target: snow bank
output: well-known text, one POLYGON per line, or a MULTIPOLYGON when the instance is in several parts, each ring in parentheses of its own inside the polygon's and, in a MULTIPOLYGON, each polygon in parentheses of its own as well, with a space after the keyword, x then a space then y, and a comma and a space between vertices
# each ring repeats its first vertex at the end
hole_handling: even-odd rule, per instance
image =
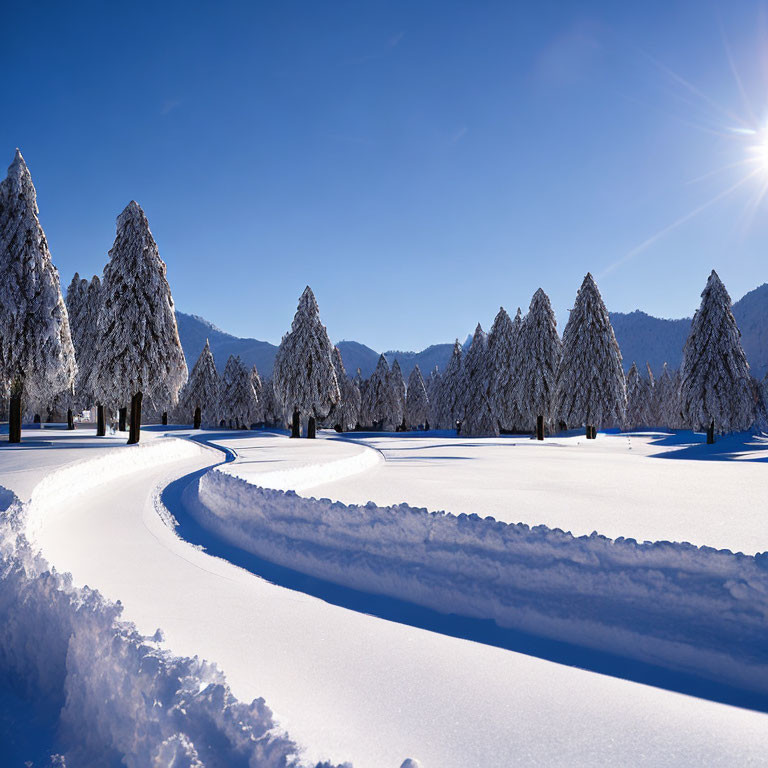
POLYGON ((214 469, 200 479, 198 501, 191 510, 200 523, 224 539, 267 560, 313 576, 370 593, 388 595, 446 613, 493 620, 502 626, 605 651, 754 691, 768 694, 768 553, 752 556, 683 543, 612 540, 599 535, 576 537, 559 529, 498 522, 494 518, 431 512, 404 504, 389 507, 349 505, 260 487, 214 469))
POLYGON ((213 665, 195 658, 178 657, 161 648, 162 635, 159 629, 154 637, 141 636, 134 625, 120 620, 122 607, 104 599, 96 590, 74 587, 70 575, 57 573, 30 545, 26 535, 29 512, 55 514, 55 505, 76 491, 159 462, 190 455, 201 447, 179 440, 157 441, 137 449, 119 449, 96 459, 72 465, 47 476, 25 506, 8 490, 0 488, 0 676, 20 696, 54 712, 57 740, 70 764, 146 768, 208 766, 290 766, 298 764, 296 744, 276 728, 270 710, 260 698, 247 705, 233 697, 221 672, 213 665))

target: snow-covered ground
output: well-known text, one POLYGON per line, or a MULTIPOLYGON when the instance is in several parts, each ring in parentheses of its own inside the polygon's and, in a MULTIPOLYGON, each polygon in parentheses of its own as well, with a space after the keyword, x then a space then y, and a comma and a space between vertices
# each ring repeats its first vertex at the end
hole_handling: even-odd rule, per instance
MULTIPOLYGON (((97 484, 89 478, 79 491, 58 503, 50 497, 35 518, 35 541, 57 569, 71 571, 76 584, 90 584, 124 605, 124 616, 149 635, 160 626, 173 653, 199 656, 218 662, 238 698, 264 697, 282 726, 305 748, 305 759, 351 760, 356 766, 398 766, 407 757, 419 758, 424 768, 477 765, 711 765, 758 764, 768 748, 768 716, 694 698, 389 621, 346 609, 275 585, 180 540, 158 515, 159 489, 218 460, 203 450, 97 484)), ((328 495, 328 486, 311 486, 323 477, 318 468, 332 459, 334 483, 342 490, 388 470, 389 464, 368 458, 371 450, 338 440, 296 441, 256 434, 236 433, 208 438, 237 453, 227 471, 284 487, 291 481, 306 494, 328 495)), ((57 451, 29 446, 23 459, 0 482, 27 495, 55 464, 82 458, 85 448, 73 446, 57 451), (61 453, 62 461, 52 460, 50 453, 61 453)), ((439 436, 420 472, 426 476, 437 455, 450 456, 477 442, 439 436)), ((455 466, 472 463, 476 474, 484 462, 476 456, 474 461, 443 461, 443 485, 459 485, 473 470, 455 466)), ((183 480, 161 496, 175 514, 183 518, 183 480)), ((392 493, 410 494, 412 479, 403 490, 392 488, 392 493)))
POLYGON ((628 537, 643 541, 682 541, 752 554, 768 550, 768 528, 765 523, 765 499, 768 492, 768 438, 743 436, 722 438, 713 446, 703 445, 704 435, 642 432, 636 433, 600 434, 595 442, 578 435, 548 438, 542 443, 525 437, 469 438, 441 435, 346 436, 377 449, 385 460, 364 473, 313 486, 309 495, 358 504, 374 501, 382 506, 404 502, 429 509, 486 516, 512 523, 542 524, 585 536, 595 531, 611 538, 628 537))

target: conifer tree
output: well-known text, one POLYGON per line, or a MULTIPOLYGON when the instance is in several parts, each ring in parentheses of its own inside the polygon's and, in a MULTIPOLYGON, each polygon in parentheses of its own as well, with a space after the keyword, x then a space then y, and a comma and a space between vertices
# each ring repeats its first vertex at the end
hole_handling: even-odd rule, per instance
POLYGON ((543 440, 544 428, 552 430, 554 426, 554 412, 556 380, 562 353, 562 344, 557 331, 556 319, 548 297, 540 287, 533 295, 528 312, 520 327, 516 356, 516 401, 524 427, 531 430, 536 429, 537 437, 543 440))
POLYGON ((255 392, 257 405, 255 411, 254 422, 259 423, 264 421, 263 390, 263 385, 256 365, 254 364, 251 369, 250 374, 251 383, 255 392))
POLYGON ((4 293, 0 306, 0 379, 10 383, 9 442, 20 442, 21 436, 22 398, 39 413, 60 393, 72 390, 77 370, 67 311, 61 293, 58 273, 52 262, 47 240, 39 221, 35 189, 29 171, 18 148, 6 178, 0 184, 0 280, 4 293))
POLYGON ((293 415, 293 436, 298 437, 298 419, 305 416, 308 420, 307 437, 313 438, 315 434, 316 420, 327 415, 332 407, 341 398, 332 358, 333 346, 320 320, 319 309, 313 293, 308 285, 301 296, 290 332, 283 339, 274 361, 273 378, 277 393, 287 412, 293 415))
POLYGON ((464 403, 463 390, 462 357, 462 346, 456 338, 451 358, 444 373, 439 380, 434 419, 436 429, 455 429, 463 416, 462 408, 464 403))
POLYGON ((128 443, 137 443, 140 437, 142 403, 145 396, 151 410, 166 411, 177 405, 179 390, 187 380, 187 367, 179 338, 171 292, 166 276, 166 266, 161 259, 144 212, 135 201, 131 201, 118 218, 116 236, 104 274, 101 290, 101 310, 99 320, 100 341, 94 375, 91 379, 94 398, 100 403, 116 407, 131 402, 131 429, 128 443))
POLYGON ((717 273, 713 270, 702 293, 702 302, 693 319, 690 333, 683 351, 680 389, 681 409, 685 423, 694 430, 707 429, 709 442, 714 442, 714 433, 728 433, 748 429, 754 420, 755 406, 749 368, 740 340, 740 333, 731 309, 731 299, 717 273))
POLYGON ((389 375, 392 401, 392 421, 398 429, 404 428, 406 397, 406 387, 399 362, 396 358, 391 367, 389 375))
POLYGON ((281 428, 285 426, 286 420, 284 417, 283 408, 275 393, 273 382, 271 379, 264 380, 262 388, 264 419, 266 425, 275 428, 281 428))
POLYGON ((421 372, 417 363, 410 373, 408 383, 406 395, 406 423, 409 429, 416 429, 420 427, 427 427, 429 416, 429 399, 421 372))
POLYGON ((646 362, 647 379, 646 382, 646 413, 648 426, 660 426, 660 422, 659 413, 657 407, 656 386, 657 382, 649 362, 646 362))
POLYGON ((626 403, 626 389, 621 354, 604 304, 592 276, 588 272, 579 290, 563 335, 563 352, 556 385, 557 418, 569 426, 583 425, 587 426, 587 436, 594 438, 597 428, 602 424, 621 424, 624 418, 626 403))
POLYGON ((251 374, 238 356, 230 355, 227 362, 222 378, 219 414, 225 425, 233 429, 248 429, 258 419, 259 403, 252 383, 251 374))
POLYGON ((482 327, 478 323, 463 365, 463 377, 464 381, 463 394, 464 400, 462 430, 462 434, 473 436, 499 435, 498 421, 491 403, 490 394, 490 383, 488 370, 487 339, 482 327))
POLYGON ((365 399, 362 409, 370 421, 370 427, 391 431, 399 427, 403 417, 398 411, 399 406, 398 395, 393 384, 390 368, 383 353, 379 359, 376 368, 367 383, 365 393, 365 399), (401 421, 397 420, 399 415, 401 421))
POLYGON ((188 423, 191 418, 195 429, 199 429, 203 425, 209 427, 218 425, 219 417, 218 413, 221 397, 221 380, 217 371, 208 338, 204 347, 194 366, 187 382, 181 392, 178 409, 180 423, 188 423))
POLYGON ((518 380, 515 365, 519 343, 519 335, 521 323, 519 307, 514 321, 510 319, 505 309, 500 307, 487 338, 487 347, 489 386, 489 395, 494 416, 500 427, 506 431, 513 431, 518 427, 521 420, 518 406, 516 389, 518 380))
POLYGON ((430 428, 438 428, 439 418, 439 406, 441 375, 436 364, 425 383, 428 400, 428 420, 430 428))
POLYGON ((632 365, 626 376, 627 406, 626 411, 625 426, 629 429, 634 429, 641 426, 648 426, 648 392, 644 381, 640 376, 635 362, 633 361, 632 365))
POLYGON ((333 355, 334 367, 340 391, 340 400, 333 407, 326 420, 326 424, 342 432, 354 429, 360 419, 361 399, 360 391, 356 382, 348 378, 339 348, 334 346, 333 355))
POLYGON ((354 379, 354 383, 360 394, 360 406, 357 425, 364 426, 370 426, 373 421, 369 418, 369 414, 365 410, 367 381, 362 376, 361 370, 358 366, 354 379))

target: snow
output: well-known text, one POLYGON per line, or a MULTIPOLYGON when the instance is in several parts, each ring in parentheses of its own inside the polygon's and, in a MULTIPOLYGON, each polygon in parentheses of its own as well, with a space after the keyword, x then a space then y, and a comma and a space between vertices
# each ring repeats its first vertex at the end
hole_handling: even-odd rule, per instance
MULTIPOLYGON (((125 616, 149 637, 162 626, 166 648, 183 657, 197 656, 217 662, 240 701, 263 696, 282 727, 305 748, 304 760, 349 760, 358 766, 433 766, 584 765, 627 764, 725 765, 759 763, 768 747, 768 718, 764 715, 377 618, 277 586, 179 539, 157 511, 164 503, 180 519, 186 516, 190 485, 168 483, 218 462, 220 456, 197 446, 171 447, 180 440, 165 440, 163 459, 128 472, 104 464, 51 474, 50 454, 62 453, 62 463, 86 455, 98 461, 155 445, 86 450, 93 441, 83 432, 60 451, 29 447, 25 453, 26 474, 19 463, 9 482, 31 486, 30 475, 54 477, 37 499, 35 541, 55 567, 72 571, 74 584, 98 587, 108 599, 121 599, 125 616), (57 473, 68 489, 62 504, 54 492, 57 473), (38 460, 49 465, 36 471, 38 460)), ((288 485, 319 493, 323 465, 329 462, 339 491, 362 482, 363 496, 372 477, 401 478, 405 493, 418 492, 417 473, 443 484, 446 495, 463 481, 460 472, 481 471, 482 461, 454 461, 436 457, 470 453, 478 442, 430 434, 427 454, 413 457, 417 437, 389 438, 398 458, 347 440, 300 441, 254 433, 208 433, 205 439, 229 449, 234 460, 215 473, 236 484, 235 476, 288 485)), ((516 441, 484 441, 495 472, 512 464, 492 443, 523 453, 516 441)), ((185 754, 184 735, 164 737, 166 754, 185 754)), ((609 442, 602 436, 586 445, 593 455, 609 442)), ((566 452, 548 439, 542 447, 552 454, 566 452)), ((570 453, 582 454, 585 443, 573 439, 570 453)), ((382 449, 387 438, 375 438, 370 444, 382 449)), ((722 462, 734 472, 746 465, 722 462)))

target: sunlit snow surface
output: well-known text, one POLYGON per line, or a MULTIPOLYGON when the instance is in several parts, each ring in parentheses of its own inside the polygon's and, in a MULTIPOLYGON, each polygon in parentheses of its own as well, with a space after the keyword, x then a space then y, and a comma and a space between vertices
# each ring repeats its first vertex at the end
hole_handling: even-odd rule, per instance
MULTIPOLYGON (((280 722, 305 749, 306 760, 349 760, 359 766, 399 766, 406 757, 417 758, 424 767, 527 765, 711 765, 758 764, 768 747, 768 716, 697 699, 384 620, 279 587, 182 542, 157 514, 155 488, 220 460, 202 449, 198 455, 142 470, 71 496, 36 519, 36 540, 55 567, 72 572, 76 584, 90 584, 125 605, 125 615, 147 634, 162 626, 171 651, 217 661, 239 699, 264 697, 280 722)), ((236 451, 237 459, 226 470, 267 485, 269 472, 277 487, 298 487, 302 493, 351 501, 407 502, 433 508, 557 526, 576 532, 687 540, 749 551, 762 550, 758 498, 765 491, 760 464, 745 460, 700 461, 697 448, 654 446, 648 437, 603 436, 589 443, 577 437, 548 440, 542 445, 514 438, 470 441, 444 435, 363 438, 380 451, 374 462, 368 449, 333 440, 303 441, 234 433, 213 439, 236 451), (333 460, 333 482, 323 484, 319 467, 333 460), (725 526, 713 519, 715 513, 733 515, 725 526), (692 461, 671 460, 688 451, 692 461)), ((10 458, 0 482, 25 497, 53 460, 42 445, 10 458)), ((61 450, 63 462, 83 459, 89 451, 75 446, 61 450)), ((182 501, 183 484, 165 499, 182 501)), ((762 444, 744 449, 760 459, 762 444)))

